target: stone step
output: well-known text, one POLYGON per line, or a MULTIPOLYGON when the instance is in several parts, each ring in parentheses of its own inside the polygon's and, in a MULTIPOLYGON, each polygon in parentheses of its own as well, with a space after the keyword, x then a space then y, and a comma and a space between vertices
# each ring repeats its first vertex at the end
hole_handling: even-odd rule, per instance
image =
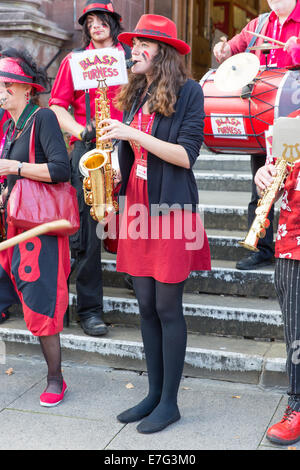
MULTIPOLYGON (((208 294, 194 294, 184 293, 183 303, 184 314, 189 332, 204 335, 219 335, 235 337, 277 340, 283 340, 283 323, 278 301, 274 299, 260 299, 208 294)), ((106 323, 116 326, 139 327, 140 323, 139 307, 133 290, 105 287, 104 292, 104 319, 106 323)), ((70 293, 70 321, 74 323, 77 319, 76 314, 76 291, 75 286, 71 284, 70 293)))
MULTIPOLYGON (((274 286, 274 270, 273 266, 267 267, 260 270, 240 271, 235 268, 235 262, 223 260, 212 260, 212 271, 202 271, 192 272, 186 282, 185 288, 185 292, 196 293, 217 294, 267 298, 276 298, 274 286)), ((103 285, 109 287, 127 288, 124 279, 124 274, 116 271, 116 261, 114 255, 105 254, 102 259, 103 285)))
POLYGON ((239 243, 239 241, 243 241, 247 235, 246 231, 232 231, 207 229, 206 232, 208 237, 212 259, 216 260, 219 259, 230 261, 237 261, 249 255, 250 251, 242 247, 239 243))
MULTIPOLYGON (((264 386, 286 386, 285 362, 286 360, 284 342, 273 342, 239 339, 214 336, 206 336, 189 334, 184 367, 184 376, 199 377, 253 384, 258 384, 264 386)), ((61 340, 63 361, 83 360, 85 364, 98 364, 120 369, 146 371, 143 347, 139 328, 110 327, 108 335, 101 337, 87 337, 78 326, 72 326, 63 330, 60 336, 61 340)), ((23 320, 7 321, 5 326, 0 327, 0 340, 4 342, 7 354, 17 354, 31 357, 40 353, 39 339, 26 330, 23 320)))
MULTIPOLYGON (((247 232, 248 228, 248 205, 251 198, 250 193, 246 192, 222 191, 210 191, 199 191, 199 210, 200 210, 205 229, 214 229, 234 231, 242 231, 247 232)), ((274 226, 276 230, 278 222, 280 201, 278 201, 275 206, 274 226)))
POLYGON ((205 171, 215 170, 216 171, 233 171, 246 172, 251 173, 250 166, 250 155, 224 155, 220 154, 208 153, 204 149, 203 153, 201 152, 198 158, 193 167, 194 170, 205 171))
POLYGON ((198 189, 205 191, 227 191, 246 192, 251 189, 252 179, 251 173, 242 173, 239 171, 220 171, 213 170, 199 171, 195 170, 194 173, 196 180, 198 189))

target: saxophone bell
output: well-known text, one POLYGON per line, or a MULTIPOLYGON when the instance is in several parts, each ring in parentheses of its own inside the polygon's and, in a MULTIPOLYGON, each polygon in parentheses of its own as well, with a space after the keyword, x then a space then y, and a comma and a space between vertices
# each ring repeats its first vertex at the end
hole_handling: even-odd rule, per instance
POLYGON ((93 219, 100 222, 104 219, 107 212, 105 190, 105 167, 109 158, 105 151, 100 151, 97 149, 93 149, 82 156, 79 162, 79 168, 80 172, 84 177, 83 184, 84 200, 87 205, 91 206, 90 214, 93 219))

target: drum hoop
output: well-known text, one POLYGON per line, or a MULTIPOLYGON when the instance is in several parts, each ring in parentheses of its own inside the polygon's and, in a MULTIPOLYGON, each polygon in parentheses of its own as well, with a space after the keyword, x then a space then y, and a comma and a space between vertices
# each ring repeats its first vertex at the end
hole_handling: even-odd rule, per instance
POLYGON ((274 119, 278 119, 279 115, 279 105, 281 96, 284 86, 284 85, 288 78, 291 72, 290 69, 284 76, 281 82, 279 88, 278 86, 278 91, 275 102, 274 119))
POLYGON ((206 82, 208 77, 213 74, 216 70, 217 69, 209 69, 209 71, 201 78, 203 79, 200 79, 199 83, 201 86, 202 87, 205 82, 206 82))

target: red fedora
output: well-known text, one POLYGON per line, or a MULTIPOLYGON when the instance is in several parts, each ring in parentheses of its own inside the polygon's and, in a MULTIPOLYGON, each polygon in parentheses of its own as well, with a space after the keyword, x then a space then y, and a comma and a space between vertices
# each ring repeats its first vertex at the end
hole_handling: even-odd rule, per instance
POLYGON ((123 32, 117 37, 120 41, 132 47, 132 39, 135 37, 142 37, 152 39, 166 43, 174 47, 180 54, 185 55, 190 52, 190 46, 183 41, 177 38, 177 29, 175 23, 166 17, 158 15, 146 14, 147 15, 142 15, 134 31, 132 32, 123 32))
POLYGON ((0 82, 16 83, 29 84, 39 92, 45 91, 45 88, 39 84, 35 83, 33 77, 29 76, 25 74, 22 68, 16 59, 9 57, 0 58, 0 82))
POLYGON ((82 14, 79 18, 78 21, 80 25, 83 25, 87 15, 90 13, 98 12, 112 14, 110 15, 114 16, 117 21, 122 21, 122 19, 120 15, 114 10, 114 7, 111 1, 112 0, 103 0, 100 2, 96 2, 93 0, 88 0, 82 14))

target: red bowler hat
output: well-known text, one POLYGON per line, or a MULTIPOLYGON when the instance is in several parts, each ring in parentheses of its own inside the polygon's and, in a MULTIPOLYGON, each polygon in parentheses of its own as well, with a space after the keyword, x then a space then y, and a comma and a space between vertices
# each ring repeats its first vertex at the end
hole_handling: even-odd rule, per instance
POLYGON ((98 12, 110 14, 115 17, 117 21, 122 21, 122 19, 120 15, 116 12, 115 11, 112 2, 109 0, 103 0, 100 2, 96 2, 93 0, 88 0, 82 14, 79 18, 78 21, 80 25, 83 25, 87 15, 94 12, 98 12))
POLYGON ((140 37, 152 39, 169 44, 175 48, 180 54, 185 55, 190 52, 190 46, 183 41, 177 38, 177 29, 175 23, 166 17, 158 15, 146 14, 142 15, 134 31, 132 32, 123 32, 117 37, 120 41, 132 47, 132 39, 136 37, 140 37))
POLYGON ((16 83, 29 84, 39 92, 45 91, 44 87, 34 82, 34 78, 25 74, 22 68, 16 59, 8 57, 3 57, 5 58, 0 58, 0 82, 16 83))

